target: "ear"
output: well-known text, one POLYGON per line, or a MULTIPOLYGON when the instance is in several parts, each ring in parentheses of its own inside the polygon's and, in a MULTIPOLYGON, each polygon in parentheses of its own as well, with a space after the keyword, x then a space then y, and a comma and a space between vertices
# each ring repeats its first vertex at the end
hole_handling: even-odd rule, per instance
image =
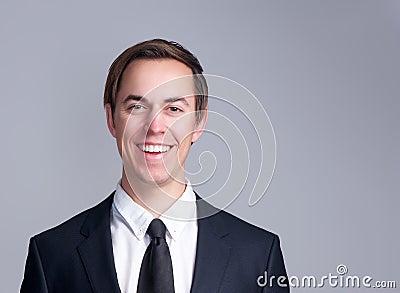
POLYGON ((112 108, 111 110, 111 106, 108 102, 105 106, 106 115, 107 125, 110 132, 113 137, 116 138, 116 132, 115 125, 113 117, 112 108))
POLYGON ((193 133, 192 139, 192 143, 193 143, 199 139, 201 135, 204 131, 205 127, 208 117, 208 108, 207 106, 205 110, 201 110, 203 111, 203 116, 201 121, 197 124, 193 133))

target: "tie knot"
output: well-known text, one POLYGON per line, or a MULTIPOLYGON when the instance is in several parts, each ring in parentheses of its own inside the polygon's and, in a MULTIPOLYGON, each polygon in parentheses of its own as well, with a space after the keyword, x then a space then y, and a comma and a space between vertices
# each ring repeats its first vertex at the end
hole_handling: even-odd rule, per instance
POLYGON ((152 238, 150 239, 156 238, 160 238, 165 239, 166 229, 166 227, 162 220, 158 219, 153 219, 149 226, 147 230, 147 234, 152 238))

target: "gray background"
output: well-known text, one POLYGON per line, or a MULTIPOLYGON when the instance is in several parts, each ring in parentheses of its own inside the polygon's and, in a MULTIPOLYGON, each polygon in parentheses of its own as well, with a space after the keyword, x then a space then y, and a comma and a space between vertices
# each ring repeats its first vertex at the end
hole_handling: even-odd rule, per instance
MULTIPOLYGON (((138 41, 155 37, 177 40, 195 53, 208 73, 217 74, 236 80, 248 88, 260 99, 270 116, 277 138, 277 164, 273 180, 264 198, 254 207, 247 206, 248 196, 240 196, 228 210, 279 234, 289 275, 321 275, 336 272, 336 266, 343 263, 349 268, 349 274, 362 276, 367 274, 378 280, 395 280, 399 283, 400 262, 398 229, 400 141, 399 133, 400 95, 400 1, 246 1, 164 1, 156 2, 132 1, 2 1, 0 5, 1 123, 2 127, 1 160, 1 273, 0 292, 16 292, 21 282, 29 237, 61 222, 103 199, 114 187, 120 175, 121 163, 113 140, 107 131, 102 104, 103 87, 109 65, 122 50, 138 41)), ((295 289, 294 292, 331 291, 335 289, 295 289)))

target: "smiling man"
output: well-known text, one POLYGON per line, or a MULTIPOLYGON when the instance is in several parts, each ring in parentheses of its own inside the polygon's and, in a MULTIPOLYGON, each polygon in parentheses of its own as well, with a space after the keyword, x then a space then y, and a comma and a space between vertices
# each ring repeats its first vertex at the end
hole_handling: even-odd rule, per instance
POLYGON ((290 292, 278 236, 249 224, 223 211, 219 211, 203 201, 193 190, 185 175, 185 162, 192 144, 198 140, 203 132, 207 118, 207 86, 200 63, 194 55, 177 43, 156 39, 140 43, 124 51, 111 65, 107 79, 104 96, 107 123, 110 133, 116 140, 119 152, 123 160, 122 176, 114 192, 101 203, 58 226, 33 237, 30 242, 21 292, 137 292, 146 293, 177 292, 290 292), (267 275, 274 281, 263 287, 259 286, 258 277, 267 275))
MULTIPOLYGON (((117 141, 118 148, 124 162, 124 166, 121 183, 122 188, 129 193, 134 201, 158 216, 183 194, 186 187, 184 164, 190 148, 191 144, 199 138, 203 130, 207 116, 207 101, 199 102, 205 109, 197 109, 200 115, 196 117, 196 96, 193 80, 193 71, 185 64, 174 59, 144 59, 140 58, 128 64, 120 78, 118 91, 115 96, 106 96, 105 104, 108 128, 117 141)), ((199 95, 199 99, 206 99, 205 94, 199 95)))

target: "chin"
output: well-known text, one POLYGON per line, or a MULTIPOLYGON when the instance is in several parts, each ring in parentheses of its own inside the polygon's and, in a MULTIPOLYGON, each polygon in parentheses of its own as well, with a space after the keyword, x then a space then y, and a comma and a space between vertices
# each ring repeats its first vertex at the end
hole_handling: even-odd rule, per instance
POLYGON ((172 180, 172 179, 165 170, 162 172, 150 173, 142 174, 141 178, 141 181, 149 185, 159 186, 167 184, 168 182, 172 180))

